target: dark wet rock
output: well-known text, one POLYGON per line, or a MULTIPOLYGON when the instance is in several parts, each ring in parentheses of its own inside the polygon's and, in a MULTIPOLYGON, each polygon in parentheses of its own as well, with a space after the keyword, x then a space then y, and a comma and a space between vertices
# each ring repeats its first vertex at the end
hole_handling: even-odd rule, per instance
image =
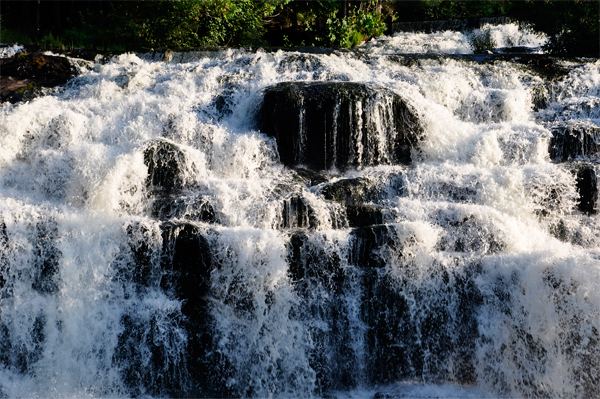
POLYGON ((218 95, 212 100, 211 104, 214 108, 216 112, 216 116, 217 120, 221 120, 225 117, 233 113, 233 106, 234 106, 232 97, 234 93, 234 89, 225 89, 222 93, 218 95))
POLYGON ((569 69, 561 65, 560 59, 536 54, 523 54, 518 57, 513 58, 514 61, 525 65, 535 72, 547 80, 556 80, 565 76, 569 73, 569 69))
POLYGON ((173 358, 173 353, 170 353, 170 345, 182 345, 181 339, 185 334, 179 327, 184 321, 180 313, 173 309, 167 309, 162 313, 156 312, 150 316, 150 320, 137 313, 133 312, 123 315, 120 321, 123 331, 119 336, 117 344, 112 357, 113 364, 119 368, 121 378, 130 396, 135 397, 148 395, 165 397, 184 397, 189 390, 189 382, 183 358, 173 358))
POLYGON ((431 381, 453 381, 470 384, 477 380, 473 360, 478 333, 477 309, 481 304, 481 298, 474 283, 477 273, 474 269, 464 273, 448 271, 444 266, 431 269, 427 278, 436 284, 422 285, 412 279, 409 272, 395 277, 381 269, 370 269, 365 272, 362 311, 362 318, 367 327, 366 340, 367 353, 366 360, 367 379, 373 384, 388 383, 399 380, 425 377, 431 381))
POLYGON ((329 177, 325 174, 312 171, 307 169, 301 168, 295 168, 294 172, 301 178, 305 180, 308 186, 314 186, 329 181, 329 177))
POLYGON ((150 248, 144 238, 150 236, 145 226, 133 225, 127 230, 132 240, 130 244, 134 264, 129 267, 138 270, 128 277, 131 281, 142 286, 161 290, 166 294, 181 303, 181 307, 172 307, 148 315, 143 312, 129 312, 122 317, 121 324, 123 328, 112 360, 120 369, 123 380, 133 396, 145 394, 176 397, 227 397, 232 395, 225 386, 221 373, 227 364, 214 351, 215 330, 213 317, 210 312, 211 281, 210 277, 213 266, 213 256, 208 242, 199 228, 191 224, 164 223, 161 227, 162 233, 162 249, 150 248), (158 265, 153 265, 153 257, 160 259, 158 265))
POLYGON ((496 49, 500 52, 507 53, 513 53, 511 54, 518 53, 531 53, 536 49, 530 48, 532 47, 518 46, 514 46, 510 47, 504 47, 496 49))
POLYGON ((151 143, 144 152, 144 162, 148 168, 148 176, 146 182, 149 189, 161 191, 167 193, 183 188, 183 178, 182 173, 185 166, 185 155, 175 144, 162 140, 151 143))
POLYGON ((579 157, 592 157, 597 156, 600 151, 600 127, 589 124, 573 124, 558 126, 552 129, 552 137, 550 141, 549 148, 550 158, 555 161, 559 162, 572 160, 579 157))
MULTIPOLYGON (((7 369, 17 373, 34 375, 38 363, 44 356, 44 345, 46 337, 46 330, 47 318, 44 312, 39 310, 37 316, 30 313, 17 320, 0 317, 0 364, 7 369)), ((4 258, 5 245, 9 239, 4 222, 0 222, 0 303, 12 295, 11 289, 10 274, 8 259, 4 258)), ((29 311, 36 312, 35 308, 29 311)), ((0 389, 0 394, 5 393, 0 389)))
POLYGON ((43 87, 48 88, 65 84, 66 82, 76 76, 77 72, 67 58, 63 57, 45 55, 39 52, 32 53, 21 53, 17 54, 11 58, 0 59, 0 65, 1 75, 0 82, 0 99, 2 102, 7 101, 13 103, 30 98, 43 87))
POLYGON ((415 111, 398 95, 384 88, 358 83, 332 82, 322 83, 284 82, 266 89, 259 117, 259 124, 263 132, 276 139, 281 162, 287 166, 301 166, 315 171, 336 168, 342 170, 353 167, 383 164, 411 163, 411 150, 415 148, 422 137, 423 131, 415 111))
POLYGON ((537 112, 544 109, 548 107, 548 88, 544 85, 537 85, 532 88, 531 93, 531 101, 533 105, 533 111, 537 112))
POLYGON ((215 333, 213 317, 210 312, 208 299, 211 291, 211 283, 210 276, 213 266, 213 256, 208 242, 197 227, 189 224, 178 225, 174 224, 164 224, 163 229, 163 245, 162 268, 167 273, 161 283, 163 289, 174 294, 176 298, 182 301, 181 311, 185 319, 184 325, 188 335, 186 355, 187 371, 191 379, 189 391, 184 395, 178 396, 205 396, 210 395, 219 397, 226 392, 222 379, 213 374, 220 368, 215 359, 211 357, 215 333))
POLYGON ((325 199, 333 201, 346 206, 358 206, 363 205, 368 202, 376 202, 390 198, 407 196, 407 190, 406 177, 403 173, 396 172, 392 173, 387 173, 383 176, 372 178, 363 177, 342 179, 322 185, 319 190, 325 199))
POLYGON ((390 225, 374 225, 374 226, 355 228, 351 233, 351 247, 349 257, 349 263, 362 268, 380 268, 385 266, 387 262, 387 254, 383 251, 388 248, 393 248, 397 249, 402 243, 397 242, 395 228, 390 225))
POLYGON ((459 216, 457 210, 450 208, 450 210, 438 211, 432 218, 436 224, 445 229, 440 235, 436 248, 441 251, 459 252, 468 253, 480 253, 487 254, 499 252, 505 249, 506 245, 499 231, 495 230, 493 225, 489 222, 483 221, 473 215, 465 215, 459 216))
MULTIPOLYGON (((288 257, 290 278, 302 302, 298 310, 298 318, 307 317, 314 321, 310 328, 317 349, 310 354, 311 365, 317 373, 317 383, 321 390, 346 389, 355 386, 357 375, 370 384, 391 383, 402 379, 426 377, 438 381, 453 381, 470 384, 476 381, 474 350, 478 337, 477 309, 483 301, 474 283, 480 272, 475 265, 452 270, 440 265, 431 267, 426 278, 432 284, 424 284, 415 276, 410 255, 403 260, 397 259, 394 267, 405 268, 394 275, 386 267, 391 259, 383 254, 388 247, 401 251, 402 244, 393 226, 378 225, 353 230, 348 251, 332 252, 326 238, 318 234, 311 235, 301 232, 291 235, 288 247, 288 257), (352 346, 353 332, 358 331, 364 343, 359 354, 352 346), (353 367, 358 363, 358 355, 365 366, 361 371, 353 367)), ((465 262, 464 258, 456 258, 457 263, 465 262)))
POLYGON ((143 293, 149 288, 158 286, 163 273, 158 262, 154 259, 160 255, 151 243, 157 239, 150 227, 145 224, 138 222, 132 222, 123 227, 127 238, 126 243, 122 248, 121 254, 115 264, 117 270, 115 280, 123 282, 126 296, 143 293), (131 287, 127 284, 131 282, 135 283, 131 287))
POLYGON ((375 187, 374 183, 364 178, 352 178, 350 179, 342 179, 324 186, 321 192, 324 198, 340 203, 340 204, 349 206, 361 205, 371 199, 375 187))
POLYGON ((584 162, 574 162, 567 165, 567 166, 573 174, 576 180, 576 188, 578 193, 577 204, 577 209, 585 214, 592 215, 597 213, 598 194, 597 173, 597 165, 592 163, 584 162))
POLYGON ((306 234, 301 232, 291 235, 288 247, 289 274, 301 302, 297 310, 299 318, 307 318, 314 321, 309 328, 315 349, 309 352, 309 360, 316 373, 318 392, 355 387, 357 383, 358 367, 355 350, 352 346, 352 310, 346 301, 346 296, 356 278, 353 268, 342 267, 343 253, 332 252, 323 246, 321 239, 312 239, 306 234))
POLYGON ((154 201, 152 208, 152 217, 162 220, 169 220, 174 218, 183 219, 190 221, 199 221, 209 223, 217 223, 218 221, 214 208, 210 201, 212 197, 203 195, 195 196, 167 195, 162 196, 157 196, 154 201))
POLYGON ((597 175, 596 168, 592 165, 586 165, 577 169, 576 177, 577 176, 576 184, 579 195, 578 204, 578 210, 587 214, 595 214, 597 211, 598 191, 597 184, 597 175))
POLYGON ((369 205, 350 205, 346 207, 346 209, 348 222, 350 227, 364 227, 383 223, 383 219, 382 208, 380 207, 369 205))
MULTIPOLYGON (((0 300, 7 296, 7 294, 5 291, 5 287, 9 278, 10 267, 10 263, 4 250, 0 252, 0 300)), ((8 248, 8 236, 7 232, 6 225, 3 221, 0 224, 0 248, 8 248)))
POLYGON ((282 219, 281 228, 314 228, 317 223, 316 217, 313 210, 303 197, 295 195, 283 201, 282 219))
POLYGON ((41 293, 48 294, 52 294, 58 292, 58 272, 59 260, 62 255, 61 251, 56 247, 55 242, 58 236, 58 232, 57 223, 52 220, 41 220, 36 224, 37 235, 37 239, 34 245, 34 268, 35 272, 32 287, 41 293))

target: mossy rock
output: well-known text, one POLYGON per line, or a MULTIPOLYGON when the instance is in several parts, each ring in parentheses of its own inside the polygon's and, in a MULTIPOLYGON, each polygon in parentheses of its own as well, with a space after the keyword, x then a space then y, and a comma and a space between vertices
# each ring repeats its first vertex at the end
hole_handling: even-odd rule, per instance
POLYGON ((339 180, 323 187, 321 193, 326 199, 334 201, 347 206, 358 206, 369 200, 375 188, 375 184, 367 179, 363 178, 352 178, 339 180))

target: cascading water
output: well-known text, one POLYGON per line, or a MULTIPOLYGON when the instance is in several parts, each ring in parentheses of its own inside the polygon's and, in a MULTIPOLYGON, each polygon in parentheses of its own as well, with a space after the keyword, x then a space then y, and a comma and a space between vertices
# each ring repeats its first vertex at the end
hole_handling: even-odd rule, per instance
MULTIPOLYGON (((0 110, 0 397, 224 396, 235 397, 595 397, 600 386, 600 226, 596 215, 597 135, 599 130, 600 63, 594 60, 552 61, 553 73, 535 63, 485 56, 401 55, 405 34, 364 45, 359 51, 318 54, 234 50, 172 54, 168 64, 158 54, 125 54, 90 64, 61 90, 19 105, 3 104, 0 110), (279 123, 269 113, 268 92, 284 82, 299 94, 290 105, 299 107, 279 123), (322 90, 330 109, 320 125, 314 99, 303 90, 322 90), (298 153, 285 156, 284 135, 299 135, 290 144, 298 153), (307 164, 312 156, 324 158, 325 171, 307 164)), ((411 40, 429 40, 429 36, 414 33, 411 40)), ((495 29, 513 35, 514 26, 495 29)))

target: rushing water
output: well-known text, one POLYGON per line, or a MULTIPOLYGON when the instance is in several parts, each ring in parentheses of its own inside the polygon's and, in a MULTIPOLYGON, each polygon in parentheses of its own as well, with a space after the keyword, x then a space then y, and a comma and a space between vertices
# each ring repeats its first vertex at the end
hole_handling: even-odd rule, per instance
MULTIPOLYGON (((212 391, 190 385, 189 343, 194 339, 189 320, 205 320, 184 310, 195 302, 179 300, 162 265, 172 249, 169 236, 199 234, 213 264, 202 283, 205 318, 210 320, 207 380, 234 396, 273 397, 333 396, 338 397, 595 397, 600 387, 600 227, 597 216, 579 211, 576 181, 569 164, 551 161, 548 148, 554 128, 567 125, 599 126, 600 62, 591 60, 560 62, 567 74, 551 82, 520 63, 499 60, 485 64, 461 57, 404 57, 408 34, 368 43, 360 51, 323 54, 229 50, 171 55, 169 64, 154 55, 125 54, 81 66, 83 73, 61 89, 26 103, 0 106, 0 397, 58 397, 171 396, 212 391), (332 169, 310 184, 279 162, 276 141, 259 132, 255 118, 265 88, 283 81, 350 81, 378 85, 399 94, 415 111, 424 127, 424 138, 413 152, 411 165, 362 166, 341 172, 332 169), (365 205, 382 210, 375 251, 356 261, 364 230, 350 227, 343 205, 325 198, 328 184, 351 179, 367 182, 376 194, 364 196, 365 205), (147 149, 165 142, 179 149, 178 191, 164 195, 148 184, 147 149), (304 226, 286 221, 284 209, 298 195, 312 211, 304 226), (541 92, 546 106, 535 104, 541 92)), ((409 47, 423 48, 437 36, 412 34, 409 47)), ((460 46, 442 45, 440 52, 462 52, 464 40, 446 32, 460 46)), ((520 32, 518 45, 537 47, 543 42, 520 32)), ((508 25, 493 34, 517 37, 514 26, 508 25)))

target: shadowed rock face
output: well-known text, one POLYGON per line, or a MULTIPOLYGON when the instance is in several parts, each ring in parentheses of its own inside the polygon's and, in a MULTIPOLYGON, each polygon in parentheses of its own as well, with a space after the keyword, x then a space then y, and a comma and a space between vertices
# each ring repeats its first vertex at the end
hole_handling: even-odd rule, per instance
POLYGON ((67 58, 63 57, 46 55, 39 53, 32 53, 30 54, 23 53, 13 56, 15 57, 0 60, 0 68, 2 72, 0 80, 0 102, 9 101, 13 103, 32 98, 34 98, 41 87, 45 87, 49 88, 64 84, 69 80, 76 76, 76 71, 67 58))
POLYGON ((266 89, 263 106, 259 116, 262 131, 277 140, 281 162, 287 166, 297 166, 302 165, 312 170, 321 170, 335 168, 342 170, 350 168, 383 164, 407 164, 411 162, 411 150, 416 147, 423 134, 423 130, 414 111, 400 96, 384 88, 360 83, 332 82, 306 83, 302 82, 284 82, 266 89))
POLYGON ((552 132, 553 135, 550 141, 549 150, 551 159, 558 162, 572 160, 579 157, 596 157, 600 151, 600 129, 594 125, 580 124, 572 124, 574 125, 561 126, 554 128, 552 132))
POLYGON ((589 215, 593 215, 597 213, 598 192, 597 183, 597 178, 596 165, 586 162, 575 162, 566 165, 570 169, 576 180, 576 188, 578 193, 577 204, 577 209, 581 212, 589 215))

